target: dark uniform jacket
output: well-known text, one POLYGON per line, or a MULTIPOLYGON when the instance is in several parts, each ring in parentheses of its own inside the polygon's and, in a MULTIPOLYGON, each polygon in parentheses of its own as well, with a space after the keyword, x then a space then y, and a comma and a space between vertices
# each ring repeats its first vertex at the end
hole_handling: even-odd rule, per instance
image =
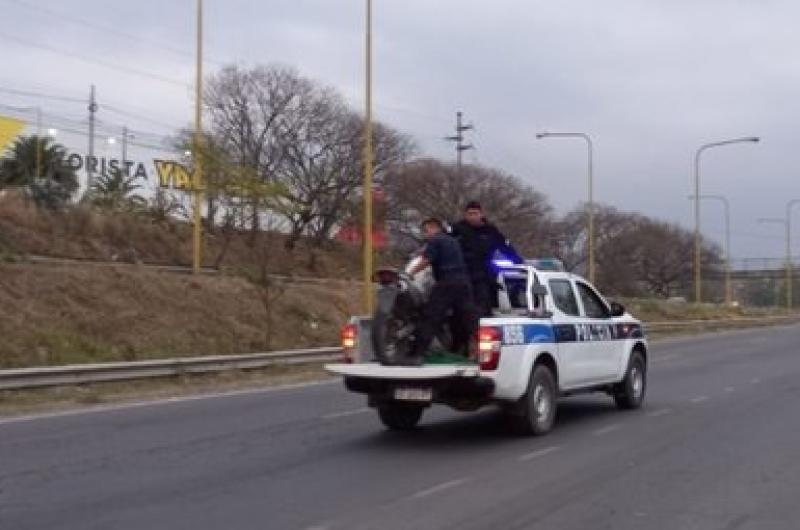
POLYGON ((444 233, 439 233, 427 241, 422 254, 427 258, 431 265, 434 277, 437 281, 456 279, 468 280, 468 273, 463 256, 462 250, 456 240, 452 237, 444 233))
POLYGON ((485 221, 482 225, 475 227, 463 220, 452 225, 451 235, 459 241, 470 278, 473 283, 489 281, 492 276, 489 266, 494 253, 499 251, 505 258, 521 264, 522 260, 502 233, 493 225, 485 221))

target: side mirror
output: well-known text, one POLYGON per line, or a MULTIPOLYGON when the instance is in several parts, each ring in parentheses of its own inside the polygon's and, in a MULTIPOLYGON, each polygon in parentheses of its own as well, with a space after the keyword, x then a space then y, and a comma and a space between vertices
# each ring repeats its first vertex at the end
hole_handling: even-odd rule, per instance
POLYGON ((624 315, 626 311, 624 306, 617 302, 612 301, 610 304, 610 313, 612 317, 619 317, 624 315))

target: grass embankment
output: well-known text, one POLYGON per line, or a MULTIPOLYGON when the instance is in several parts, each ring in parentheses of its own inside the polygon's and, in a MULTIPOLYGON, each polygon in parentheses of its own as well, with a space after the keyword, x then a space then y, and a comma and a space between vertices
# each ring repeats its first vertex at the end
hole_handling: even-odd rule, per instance
POLYGON ((243 278, 225 275, 193 277, 188 275, 160 272, 134 267, 21 266, 4 264, 0 268, 0 367, 13 367, 73 363, 132 360, 178 356, 238 353, 329 345, 337 341, 340 324, 354 311, 357 298, 343 284, 334 282, 329 285, 286 284, 272 305, 273 323, 270 331, 260 289, 243 278))
POLYGON ((704 303, 700 304, 668 301, 656 299, 623 299, 622 302, 630 313, 640 320, 647 322, 665 322, 695 320, 701 320, 732 319, 746 317, 761 317, 783 315, 787 314, 786 310, 781 308, 759 308, 740 306, 728 306, 721 304, 704 303))
MULTIPOLYGON (((192 262, 191 224, 177 220, 159 218, 147 213, 114 212, 108 213, 80 205, 61 211, 42 210, 14 194, 0 192, 0 261, 24 262, 26 255, 99 261, 189 266, 192 262)), ((292 251, 285 247, 286 237, 278 233, 239 231, 226 232, 220 228, 203 236, 203 266, 217 267, 238 273, 265 265, 270 272, 280 274, 338 278, 360 278, 360 251, 357 247, 333 243, 323 248, 317 242, 301 239, 292 251), (263 249, 270 250, 266 258, 263 249)))

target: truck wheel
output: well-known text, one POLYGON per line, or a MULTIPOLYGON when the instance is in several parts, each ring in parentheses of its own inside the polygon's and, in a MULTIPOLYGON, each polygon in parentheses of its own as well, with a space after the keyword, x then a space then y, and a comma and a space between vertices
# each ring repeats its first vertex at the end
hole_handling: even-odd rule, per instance
POLYGON ((423 412, 423 407, 411 405, 381 405, 378 409, 378 413, 381 421, 389 430, 402 431, 406 431, 414 429, 421 419, 423 412))
POLYGON ((508 415, 513 430, 519 434, 530 435, 543 435, 551 430, 555 421, 557 404, 557 396, 555 380, 551 371, 546 365, 537 365, 532 372, 527 392, 508 415))
POLYGON ((640 408, 644 400, 647 383, 646 365, 642 354, 638 351, 634 351, 631 356, 625 377, 622 382, 616 385, 614 389, 614 399, 618 408, 622 409, 631 410, 640 408))

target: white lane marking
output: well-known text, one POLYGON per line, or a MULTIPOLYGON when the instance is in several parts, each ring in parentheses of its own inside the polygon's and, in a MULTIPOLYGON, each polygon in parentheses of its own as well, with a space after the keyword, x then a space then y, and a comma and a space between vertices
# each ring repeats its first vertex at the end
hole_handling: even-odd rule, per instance
POLYGON ((520 461, 528 461, 534 459, 539 458, 557 451, 560 450, 560 446, 551 446, 546 448, 522 455, 519 458, 520 461))
POLYGON ((12 416, 0 419, 0 426, 17 423, 101 413, 123 411, 133 409, 212 399, 272 393, 325 385, 340 384, 338 380, 330 381, 317 381, 262 388, 247 389, 189 396, 175 397, 110 405, 102 405, 57 412, 28 415, 12 416))
POLYGON ((690 402, 695 404, 703 402, 708 400, 709 398, 706 396, 698 396, 691 399, 690 402))
POLYGON ((753 385, 759 384, 762 381, 758 378, 754 378, 749 382, 753 385))
POLYGON ((469 477, 461 478, 442 483, 415 493, 409 498, 416 499, 427 497, 458 486, 463 484, 469 480, 469 477))
POLYGON ((735 391, 735 387, 731 386, 727 386, 729 387, 725 387, 724 391, 727 393, 731 393, 735 391))
POLYGON ((597 436, 601 436, 607 434, 616 430, 619 429, 620 425, 618 424, 613 424, 602 428, 598 429, 592 432, 593 435, 597 436))
POLYGON ((351 410, 334 413, 332 413, 322 416, 322 418, 327 420, 343 418, 361 414, 368 412, 370 409, 366 407, 362 408, 351 410))
POLYGON ((650 412, 645 415, 652 418, 659 417, 673 413, 672 409, 668 408, 665 408, 650 412))

